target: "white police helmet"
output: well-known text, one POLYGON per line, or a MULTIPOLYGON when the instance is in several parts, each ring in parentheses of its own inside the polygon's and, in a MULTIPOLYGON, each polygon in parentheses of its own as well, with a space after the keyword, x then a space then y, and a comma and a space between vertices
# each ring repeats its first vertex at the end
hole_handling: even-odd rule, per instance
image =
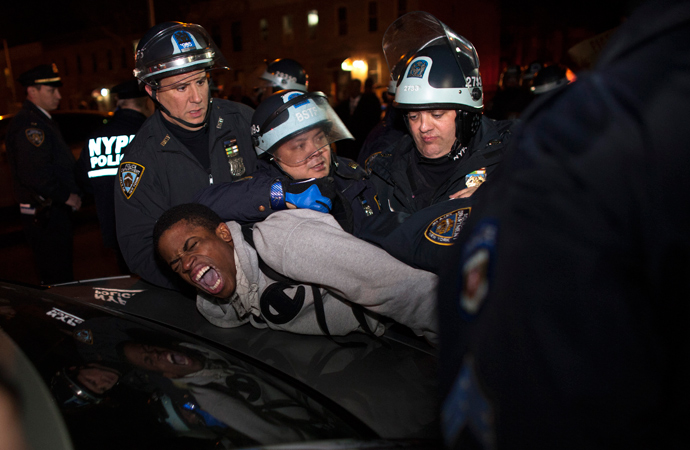
POLYGON ((282 144, 297 136, 318 127, 324 132, 319 141, 321 147, 325 146, 342 139, 354 139, 343 123, 328 102, 326 95, 318 91, 309 93, 295 90, 283 90, 275 93, 270 96, 257 107, 252 118, 251 134, 256 153, 260 156, 264 154, 272 155, 282 144))

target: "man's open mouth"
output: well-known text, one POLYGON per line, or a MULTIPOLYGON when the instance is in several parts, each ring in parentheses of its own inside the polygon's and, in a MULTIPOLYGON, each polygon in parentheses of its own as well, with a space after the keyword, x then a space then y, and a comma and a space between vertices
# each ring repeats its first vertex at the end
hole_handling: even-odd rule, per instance
POLYGON ((190 365, 190 359, 186 356, 180 353, 176 352, 168 352, 165 357, 168 363, 176 365, 181 365, 186 366, 190 365))
POLYGON ((201 267, 194 272, 193 280, 199 287, 210 294, 214 295, 221 291, 223 287, 223 282, 219 273, 209 265, 201 267))

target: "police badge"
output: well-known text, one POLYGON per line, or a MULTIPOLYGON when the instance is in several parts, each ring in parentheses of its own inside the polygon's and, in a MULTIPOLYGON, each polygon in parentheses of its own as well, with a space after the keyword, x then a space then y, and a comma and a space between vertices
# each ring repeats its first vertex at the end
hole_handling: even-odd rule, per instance
POLYGON ((76 340, 80 342, 85 344, 92 345, 93 343, 93 335, 90 329, 81 329, 80 330, 76 330, 73 335, 76 340))
POLYGON ((119 167, 118 179, 123 193, 127 199, 130 199, 139 183, 143 174, 145 167, 139 164, 131 162, 122 162, 119 167))
POLYGON ((244 175, 246 170, 243 159, 239 153, 239 148, 237 144, 237 140, 235 138, 231 138, 231 139, 224 141, 224 148, 227 156, 231 174, 235 177, 244 175))
POLYGON ((476 187, 482 184, 486 179, 486 171, 485 167, 475 171, 465 176, 466 187, 476 187))

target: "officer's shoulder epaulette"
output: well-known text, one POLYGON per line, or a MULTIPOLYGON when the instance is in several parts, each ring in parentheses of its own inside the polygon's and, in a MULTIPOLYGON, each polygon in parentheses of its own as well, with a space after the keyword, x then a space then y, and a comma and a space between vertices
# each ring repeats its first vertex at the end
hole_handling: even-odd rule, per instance
POLYGON ((342 158, 338 158, 338 163, 337 168, 335 172, 346 178, 362 178, 367 176, 368 174, 366 170, 356 162, 350 159, 340 157, 342 158))

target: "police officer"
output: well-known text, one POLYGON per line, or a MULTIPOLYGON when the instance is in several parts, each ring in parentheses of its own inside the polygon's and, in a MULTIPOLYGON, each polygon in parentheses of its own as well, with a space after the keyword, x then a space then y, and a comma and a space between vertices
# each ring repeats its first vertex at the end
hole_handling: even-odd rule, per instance
POLYGON ((196 24, 168 22, 153 27, 146 33, 137 46, 134 74, 157 106, 157 110, 142 126, 131 143, 118 169, 118 182, 115 188, 115 205, 118 242, 130 270, 148 281, 161 286, 173 288, 177 285, 172 273, 165 272, 155 261, 151 235, 154 223, 162 212, 175 205, 190 201, 198 191, 211 184, 239 179, 253 172, 256 162, 249 133, 252 109, 248 106, 210 96, 208 72, 213 69, 229 69, 225 59, 204 28, 196 24))
POLYGON ((124 154, 124 150, 144 122, 154 112, 154 105, 144 90, 140 89, 136 79, 132 78, 113 87, 110 92, 117 96, 117 107, 112 118, 108 123, 92 134, 85 144, 77 164, 79 178, 85 191, 93 195, 95 202, 104 246, 116 252, 118 264, 121 274, 129 272, 118 246, 115 228, 115 219, 113 185, 116 181, 117 169, 124 154))
POLYGON ((483 116, 483 97, 478 56, 472 44, 426 12, 412 12, 400 18, 390 26, 384 38, 384 50, 388 61, 410 61, 407 65, 394 67, 391 71, 398 80, 395 97, 394 106, 404 112, 409 135, 404 136, 393 148, 384 149, 370 157, 367 168, 372 171, 382 209, 412 213, 433 204, 453 198, 470 196, 487 177, 501 160, 504 147, 507 143, 512 121, 497 122, 483 116), (392 50, 403 48, 412 55, 409 59, 390 54, 392 50), (392 45, 402 36, 412 42, 408 45, 392 45), (420 42, 432 44, 420 50, 408 49, 410 45, 419 46, 420 42), (428 29, 420 29, 421 24, 430 24, 428 29))
POLYGON ((536 100, 521 118, 525 120, 495 178, 476 194, 481 196, 457 245, 458 255, 442 278, 439 304, 442 327, 441 361, 442 429, 448 448, 543 449, 626 448, 687 448, 690 363, 689 309, 690 273, 690 203, 686 202, 690 189, 687 118, 690 114, 690 3, 683 0, 652 0, 641 6, 617 30, 599 56, 596 67, 574 82, 536 100))
POLYGON ((280 90, 295 90, 308 91, 308 75, 302 65, 293 59, 285 58, 279 58, 267 63, 266 67, 262 74, 258 77, 259 81, 255 89, 256 104, 259 104, 269 96, 274 93, 280 90))
POLYGON ((263 220, 274 211, 294 206, 332 213, 344 230, 357 234, 364 223, 379 210, 375 197, 375 189, 364 169, 353 161, 336 156, 331 150, 330 144, 353 138, 331 106, 323 93, 286 90, 273 94, 257 107, 252 119, 252 133, 255 149, 260 158, 260 169, 249 178, 237 183, 213 185, 200 193, 196 201, 210 207, 225 220, 233 220, 247 223, 263 220))
POLYGON ((22 108, 13 119, 8 129, 6 141, 8 156, 13 176, 15 197, 20 205, 21 219, 27 239, 32 249, 38 276, 43 285, 71 281, 73 277, 73 257, 72 212, 81 208, 81 198, 74 174, 75 159, 56 123, 51 119, 50 111, 57 109, 61 98, 59 88, 62 84, 56 64, 38 66, 20 75, 18 80, 26 89, 26 99, 22 108))

